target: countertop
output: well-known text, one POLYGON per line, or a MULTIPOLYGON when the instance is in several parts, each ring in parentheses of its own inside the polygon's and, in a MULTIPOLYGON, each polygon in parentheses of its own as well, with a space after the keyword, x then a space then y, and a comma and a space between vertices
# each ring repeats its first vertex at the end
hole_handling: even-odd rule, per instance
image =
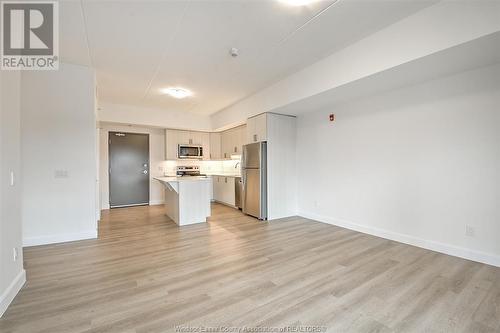
POLYGON ((241 177, 241 175, 240 174, 230 173, 210 173, 212 174, 207 174, 207 176, 214 176, 231 177, 241 177))
POLYGON ((180 182, 199 181, 207 181, 210 179, 207 177, 202 176, 198 177, 183 177, 171 176, 167 176, 165 177, 154 177, 154 179, 164 182, 180 182))

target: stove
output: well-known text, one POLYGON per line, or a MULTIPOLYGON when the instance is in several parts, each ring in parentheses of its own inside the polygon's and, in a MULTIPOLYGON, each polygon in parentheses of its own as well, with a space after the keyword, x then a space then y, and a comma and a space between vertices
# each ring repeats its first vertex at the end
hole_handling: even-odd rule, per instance
POLYGON ((199 166, 177 166, 176 171, 176 175, 179 177, 193 177, 207 176, 205 175, 200 173, 199 166))

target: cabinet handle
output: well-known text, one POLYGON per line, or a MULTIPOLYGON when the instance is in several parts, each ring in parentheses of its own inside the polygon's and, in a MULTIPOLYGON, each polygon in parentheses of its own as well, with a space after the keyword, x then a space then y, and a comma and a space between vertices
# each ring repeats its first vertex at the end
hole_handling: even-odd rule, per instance
POLYGON ((235 145, 234 150, 235 154, 237 151, 237 147, 235 145))
POLYGON ((192 144, 193 143, 193 139, 189 139, 189 144, 192 144))
POLYGON ((225 179, 225 183, 227 183, 227 176, 225 179))
POLYGON ((253 136, 254 142, 257 142, 257 136, 255 133, 253 136))

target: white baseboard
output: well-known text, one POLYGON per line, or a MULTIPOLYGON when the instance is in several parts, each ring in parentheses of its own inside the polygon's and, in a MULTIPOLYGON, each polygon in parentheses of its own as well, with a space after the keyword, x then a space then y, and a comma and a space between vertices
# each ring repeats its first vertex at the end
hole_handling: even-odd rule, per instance
POLYGON ((165 203, 164 200, 153 200, 149 202, 149 205, 160 205, 165 203))
POLYGON ((399 242, 423 248, 442 253, 470 260, 500 267, 500 256, 493 254, 439 242, 419 238, 409 235, 363 225, 344 220, 334 218, 313 213, 301 211, 299 215, 303 217, 325 223, 334 225, 356 231, 399 242))
POLYGON ((26 273, 23 268, 10 284, 7 288, 0 296, 0 317, 2 317, 5 312, 10 304, 26 282, 26 273))
POLYGON ((64 234, 52 235, 48 235, 32 237, 25 237, 23 240, 23 247, 42 245, 75 241, 89 239, 97 239, 97 230, 84 231, 84 232, 64 234))

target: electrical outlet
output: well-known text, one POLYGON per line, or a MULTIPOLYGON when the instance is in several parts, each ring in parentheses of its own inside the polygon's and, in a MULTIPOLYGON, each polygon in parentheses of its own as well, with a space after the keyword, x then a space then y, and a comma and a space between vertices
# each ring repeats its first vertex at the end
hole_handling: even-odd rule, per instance
POLYGON ((18 251, 17 247, 14 247, 13 250, 13 260, 14 262, 18 260, 18 251))
POLYGON ((465 232, 466 236, 471 237, 475 237, 475 228, 469 225, 466 225, 466 229, 465 232))

